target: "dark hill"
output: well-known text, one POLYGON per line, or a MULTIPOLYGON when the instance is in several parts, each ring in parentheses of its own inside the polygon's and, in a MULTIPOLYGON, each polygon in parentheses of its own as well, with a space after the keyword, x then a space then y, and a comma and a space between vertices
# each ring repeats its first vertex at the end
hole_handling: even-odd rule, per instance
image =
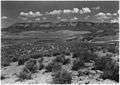
POLYGON ((107 22, 101 23, 85 22, 77 21, 79 22, 65 22, 61 21, 61 22, 54 23, 50 22, 41 22, 43 23, 37 22, 32 22, 20 23, 16 23, 7 28, 3 28, 2 31, 13 33, 19 33, 25 31, 42 31, 40 30, 45 31, 50 31, 65 30, 78 30, 95 32, 99 30, 112 31, 112 32, 116 30, 117 29, 119 29, 119 27, 118 23, 105 23, 107 22))

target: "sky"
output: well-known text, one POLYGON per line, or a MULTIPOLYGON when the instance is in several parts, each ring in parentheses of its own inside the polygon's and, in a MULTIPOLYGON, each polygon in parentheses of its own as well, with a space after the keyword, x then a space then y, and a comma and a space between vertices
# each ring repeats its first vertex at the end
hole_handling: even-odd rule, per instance
POLYGON ((91 17, 95 16, 100 13, 103 17, 103 14, 105 19, 105 16, 108 12, 108 15, 118 13, 119 7, 119 2, 117 1, 2 1, 1 4, 1 16, 3 27, 6 26, 8 26, 14 23, 24 21, 36 20, 37 21, 51 19, 51 20, 62 19, 64 18, 65 19, 69 17, 69 19, 71 18, 76 19, 80 18, 84 16, 86 20, 86 17, 91 17))

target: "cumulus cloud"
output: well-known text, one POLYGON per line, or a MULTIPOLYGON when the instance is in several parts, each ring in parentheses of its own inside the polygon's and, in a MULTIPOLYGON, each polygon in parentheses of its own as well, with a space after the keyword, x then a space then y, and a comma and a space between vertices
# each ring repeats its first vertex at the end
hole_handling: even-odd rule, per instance
POLYGON ((95 15, 97 18, 98 19, 109 19, 110 17, 106 15, 110 15, 108 14, 110 13, 106 14, 102 12, 99 13, 95 15))
POLYGON ((97 14, 94 16, 105 18, 109 18, 115 16, 117 16, 117 13, 112 13, 114 14, 109 13, 105 13, 101 12, 97 14))
POLYGON ((107 16, 111 16, 113 14, 110 13, 106 13, 107 16))
POLYGON ((83 14, 83 11, 81 10, 78 11, 80 12, 78 13, 83 14))
POLYGON ((53 14, 51 15, 57 14, 61 14, 62 12, 62 10, 54 10, 48 13, 49 14, 53 14))
POLYGON ((20 15, 23 16, 27 16, 28 14, 29 13, 21 12, 20 11, 20 15))
POLYGON ((96 7, 92 7, 93 10, 99 10, 101 8, 98 6, 96 7))
POLYGON ((77 8, 73 8, 73 12, 76 13, 80 12, 79 11, 79 9, 77 8))
POLYGON ((111 23, 118 23, 120 21, 118 19, 115 19, 111 20, 111 23))
POLYGON ((95 15, 97 18, 97 19, 105 21, 103 20, 110 20, 111 23, 115 23, 118 22, 118 19, 115 18, 118 18, 117 13, 112 13, 114 14, 109 13, 105 13, 101 12, 95 15), (111 19, 112 19, 112 20, 111 21, 111 19))
POLYGON ((87 7, 83 8, 82 9, 83 13, 90 13, 92 11, 87 7))
POLYGON ((97 16, 105 16, 106 14, 102 12, 99 13, 95 15, 97 16))
POLYGON ((2 16, 1 19, 7 19, 9 17, 5 16, 2 16))
POLYGON ((91 12, 90 8, 86 7, 84 8, 83 8, 80 10, 79 11, 80 14, 89 13, 91 12))
POLYGON ((39 11, 37 12, 29 11, 28 13, 22 12, 20 12, 20 16, 31 17, 33 17, 42 16, 42 15, 39 11))
POLYGON ((65 9, 64 8, 63 13, 71 13, 72 11, 73 10, 65 9))
POLYGON ((49 12, 45 12, 45 14, 53 14, 51 15, 58 14, 62 14, 63 12, 63 14, 76 13, 80 13, 81 14, 86 13, 90 13, 92 11, 87 7, 83 8, 81 10, 78 8, 73 8, 72 10, 70 9, 57 10, 54 10, 49 12))

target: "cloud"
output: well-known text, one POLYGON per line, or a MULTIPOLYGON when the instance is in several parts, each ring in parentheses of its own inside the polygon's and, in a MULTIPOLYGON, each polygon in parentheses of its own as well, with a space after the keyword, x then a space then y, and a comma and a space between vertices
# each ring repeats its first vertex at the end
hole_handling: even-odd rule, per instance
POLYGON ((117 17, 118 19, 117 13, 112 13, 114 14, 109 13, 105 13, 101 12, 95 15, 97 19, 104 21, 105 20, 110 20, 111 23, 115 23, 119 21, 118 20, 117 17), (112 20, 111 21, 111 19, 112 19, 112 20))
POLYGON ((54 10, 49 12, 45 12, 45 14, 49 14, 53 15, 58 14, 63 14, 76 13, 80 13, 81 14, 86 13, 90 13, 92 11, 87 7, 83 8, 81 10, 78 8, 73 8, 72 10, 70 9, 57 10, 54 10))
POLYGON ((77 8, 73 8, 73 12, 76 13, 80 12, 79 11, 79 9, 77 8))
POLYGON ((98 6, 96 7, 92 7, 91 9, 95 10, 99 10, 101 8, 98 6))
POLYGON ((83 10, 79 10, 79 13, 82 14, 83 14, 83 10))
POLYGON ((63 13, 72 13, 72 10, 66 9, 65 10, 64 8, 63 13))
POLYGON ((22 12, 20 12, 20 16, 30 17, 34 17, 41 16, 44 15, 39 12, 40 11, 37 12, 29 11, 28 13, 22 12))
POLYGON ((1 19, 3 20, 9 18, 6 16, 2 16, 1 19))
POLYGON ((20 11, 20 15, 23 16, 27 16, 28 14, 29 13, 21 12, 20 11))
POLYGON ((113 14, 110 13, 106 13, 107 16, 111 16, 113 14))
POLYGON ((61 14, 62 12, 62 10, 54 10, 48 13, 49 14, 53 14, 51 15, 57 14, 61 14))
POLYGON ((92 11, 87 7, 83 8, 82 9, 83 13, 90 13, 92 11))
POLYGON ((95 15, 97 16, 105 16, 106 14, 102 12, 99 13, 95 15))
POLYGON ((109 13, 107 14, 106 12, 106 14, 102 12, 101 12, 99 13, 94 16, 98 17, 96 18, 101 20, 102 18, 102 20, 111 18, 107 15, 109 15, 109 13))
POLYGON ((111 20, 111 23, 118 23, 120 21, 118 19, 115 19, 111 20))

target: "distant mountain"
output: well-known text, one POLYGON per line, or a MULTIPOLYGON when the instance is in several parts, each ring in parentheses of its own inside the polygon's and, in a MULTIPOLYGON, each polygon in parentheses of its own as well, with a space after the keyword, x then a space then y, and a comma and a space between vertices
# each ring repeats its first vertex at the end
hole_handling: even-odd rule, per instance
POLYGON ((3 28, 2 31, 6 32, 15 33, 19 33, 25 31, 42 31, 40 30, 45 31, 49 31, 64 30, 81 30, 86 31, 90 31, 94 32, 99 30, 97 29, 103 30, 101 29, 108 30, 113 29, 111 30, 119 29, 119 27, 118 23, 110 23, 106 22, 102 23, 95 22, 97 23, 93 22, 89 22, 73 21, 61 21, 59 22, 54 23, 52 22, 30 22, 20 23, 16 23, 12 25, 7 28, 3 28))

